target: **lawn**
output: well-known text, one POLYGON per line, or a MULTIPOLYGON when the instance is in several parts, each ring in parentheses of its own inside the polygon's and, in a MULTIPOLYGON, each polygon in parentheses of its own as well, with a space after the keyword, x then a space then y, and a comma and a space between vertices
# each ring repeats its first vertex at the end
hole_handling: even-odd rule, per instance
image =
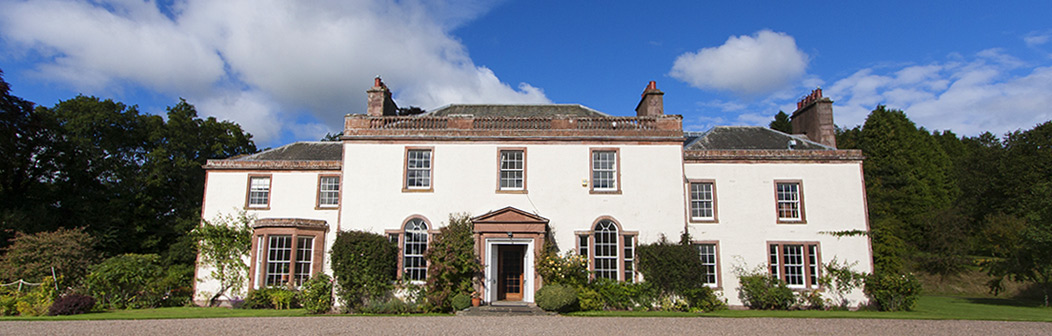
POLYGON ((941 320, 952 319, 975 320, 1034 321, 1052 322, 1052 308, 1039 307, 1032 303, 1010 299, 949 297, 939 296, 922 296, 918 301, 914 311, 906 312, 852 311, 771 311, 749 310, 726 310, 709 313, 647 312, 579 312, 568 314, 572 316, 622 316, 645 317, 722 317, 737 318, 760 317, 795 318, 851 318, 874 319, 926 319, 941 320))
MULTIPOLYGON (((657 312, 633 312, 627 311, 605 312, 575 312, 567 315, 587 317, 597 316, 610 317, 718 317, 739 318, 762 317, 791 318, 850 318, 873 319, 932 319, 936 320, 953 319, 979 320, 1030 321, 1052 322, 1052 308, 1037 307, 1034 303, 1009 299, 987 298, 972 298, 933 296, 922 296, 913 312, 844 311, 771 311, 727 310, 710 313, 657 312)), ((285 317, 308 316, 303 309, 279 310, 264 309, 260 310, 188 307, 124 310, 68 316, 15 317, 0 317, 0 321, 23 320, 108 320, 153 319, 218 318, 231 317, 285 317)), ((435 314, 419 314, 406 316, 433 316, 435 314)), ((352 316, 350 315, 326 315, 330 316, 352 316)))

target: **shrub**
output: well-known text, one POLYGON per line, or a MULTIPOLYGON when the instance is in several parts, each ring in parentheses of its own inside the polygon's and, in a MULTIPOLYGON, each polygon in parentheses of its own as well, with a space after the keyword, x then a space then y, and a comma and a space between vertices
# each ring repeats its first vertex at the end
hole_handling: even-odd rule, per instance
POLYGON ((578 290, 578 304, 580 309, 584 311, 595 311, 604 310, 604 305, 601 297, 598 292, 589 288, 585 287, 578 290))
POLYGON ((274 309, 289 309, 293 308, 293 305, 297 304, 297 292, 284 288, 279 287, 274 290, 270 295, 271 302, 274 309))
POLYGON ((42 232, 28 235, 16 232, 9 246, 0 261, 0 278, 9 281, 21 279, 28 281, 39 281, 45 278, 51 277, 51 267, 55 267, 55 272, 65 280, 60 285, 64 287, 68 284, 79 284, 87 273, 90 266, 96 262, 96 253, 93 248, 95 241, 91 236, 82 229, 61 229, 51 232, 42 232))
POLYGON ((401 300, 397 298, 391 298, 385 301, 375 300, 361 307, 360 312, 370 314, 406 314, 420 311, 419 307, 413 304, 401 300))
POLYGON ((343 300, 346 310, 355 311, 371 301, 382 300, 392 289, 391 283, 396 279, 398 250, 396 244, 389 241, 387 237, 378 234, 360 231, 344 231, 338 233, 335 241, 330 251, 334 276, 339 285, 338 295, 343 300))
POLYGON ((156 307, 164 293, 158 293, 157 288, 150 285, 163 275, 162 267, 158 264, 159 256, 152 254, 126 254, 110 258, 95 267, 85 280, 89 291, 101 307, 118 309, 156 307))
POLYGON ((248 275, 249 267, 244 261, 249 255, 252 238, 252 230, 248 225, 255 217, 247 215, 243 209, 236 216, 226 215, 221 215, 211 221, 205 221, 191 231, 190 236, 197 244, 201 265, 211 268, 210 277, 219 282, 219 289, 209 300, 209 306, 216 306, 220 297, 227 295, 227 291, 231 291, 235 295, 241 294, 248 275))
POLYGON ((547 311, 567 312, 573 310, 576 306, 578 299, 578 295, 577 290, 568 286, 557 284, 546 285, 536 292, 535 299, 537 306, 547 311))
POLYGON ((7 290, 6 287, 0 287, 0 308, 0 316, 10 316, 17 315, 17 304, 19 296, 17 292, 11 290, 7 290))
POLYGON ((91 311, 94 306, 96 301, 93 297, 85 295, 73 293, 68 295, 62 296, 55 300, 51 306, 48 315, 54 316, 59 315, 73 315, 86 313, 91 311))
POLYGON ((49 277, 44 279, 40 285, 24 294, 18 295, 15 304, 15 308, 20 316, 41 316, 46 315, 55 297, 55 283, 53 279, 49 277))
POLYGON ((149 302, 148 306, 153 307, 178 307, 187 305, 190 301, 192 296, 192 289, 191 284, 193 280, 194 269, 193 265, 186 265, 179 264, 166 267, 161 275, 149 283, 146 293, 150 293, 149 302))
POLYGON ((560 256, 555 249, 546 243, 546 247, 535 263, 537 274, 541 276, 545 284, 561 284, 576 287, 584 286, 588 281, 588 262, 587 257, 575 255, 573 251, 568 251, 565 255, 560 256))
POLYGON ((687 302, 691 310, 693 310, 709 312, 726 308, 726 303, 719 299, 710 287, 702 286, 683 291, 681 295, 687 302))
POLYGON ((463 310, 471 306, 471 297, 466 294, 461 293, 456 295, 452 299, 452 304, 453 310, 458 311, 463 310))
POLYGON ((242 307, 249 309, 266 309, 272 307, 271 293, 278 289, 274 288, 260 288, 249 292, 247 296, 243 301, 242 307))
POLYGON ((882 311, 908 311, 912 309, 921 292, 921 283, 911 274, 898 275, 883 273, 879 273, 866 276, 865 283, 864 292, 872 301, 876 303, 878 309, 882 311))
POLYGON ((301 294, 301 303, 309 314, 322 314, 332 310, 332 282, 330 277, 324 274, 318 274, 313 277, 303 284, 301 294))
POLYGON ((439 311, 449 311, 452 307, 451 298, 457 293, 469 293, 474 291, 474 281, 481 270, 481 264, 475 250, 473 225, 468 214, 450 214, 448 226, 441 228, 423 256, 429 261, 427 284, 425 288, 425 294, 432 308, 439 311))
POLYGON ((640 245, 637 250, 637 262, 640 272, 644 275, 646 282, 651 283, 666 294, 681 294, 686 290, 705 286, 703 276, 703 266, 695 248, 691 245, 689 235, 684 234, 679 244, 670 242, 663 235, 657 243, 640 245))
POLYGON ((588 286, 599 294, 602 302, 603 308, 622 310, 632 309, 636 306, 652 306, 655 301, 660 295, 660 291, 652 284, 648 282, 637 283, 621 282, 603 278, 596 278, 588 286))
POLYGON ((748 274, 739 274, 739 297, 745 305, 751 309, 778 310, 786 310, 792 307, 796 299, 793 291, 782 280, 774 278, 767 274, 761 271, 748 274))
POLYGON ((798 302, 799 306, 803 309, 814 310, 826 310, 827 308, 826 300, 821 296, 820 290, 808 290, 799 293, 798 298, 798 302))
POLYGON ((828 291, 833 298, 833 306, 837 309, 847 309, 850 305, 850 300, 846 298, 849 293, 863 285, 866 275, 862 273, 856 272, 851 269, 857 263, 847 264, 842 264, 834 259, 823 266, 825 271, 818 280, 820 285, 828 291))

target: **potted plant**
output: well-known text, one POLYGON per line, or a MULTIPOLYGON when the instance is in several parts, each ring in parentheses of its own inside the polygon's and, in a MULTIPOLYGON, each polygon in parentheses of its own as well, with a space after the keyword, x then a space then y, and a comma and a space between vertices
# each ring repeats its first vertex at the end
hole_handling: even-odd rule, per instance
POLYGON ((481 304, 481 299, 477 291, 473 291, 471 294, 471 298, 472 306, 475 307, 479 307, 481 304))

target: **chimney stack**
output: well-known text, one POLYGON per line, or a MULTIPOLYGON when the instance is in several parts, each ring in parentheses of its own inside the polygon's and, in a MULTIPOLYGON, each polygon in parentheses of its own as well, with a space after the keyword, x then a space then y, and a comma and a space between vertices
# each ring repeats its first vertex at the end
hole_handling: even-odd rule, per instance
POLYGON ((650 81, 648 85, 642 94, 642 97, 636 108, 637 115, 638 117, 649 116, 659 116, 663 115, 663 92, 657 89, 655 81, 650 81))
POLYGON ((831 147, 836 148, 835 129, 833 118, 832 105, 833 101, 826 97, 823 97, 821 88, 817 88, 808 95, 802 98, 797 104, 797 110, 792 113, 791 118, 791 125, 794 134, 802 134, 806 136, 811 140, 831 147))
POLYGON ((395 116, 397 113, 397 106, 391 97, 391 92, 378 75, 374 80, 374 86, 367 91, 368 96, 367 113, 370 116, 395 116))

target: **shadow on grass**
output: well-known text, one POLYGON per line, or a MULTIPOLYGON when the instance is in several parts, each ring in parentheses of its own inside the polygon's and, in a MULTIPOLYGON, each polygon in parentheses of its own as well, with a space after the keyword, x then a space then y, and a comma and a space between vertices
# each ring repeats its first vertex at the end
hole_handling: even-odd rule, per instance
POLYGON ((1043 307, 1042 303, 1038 300, 1028 298, 1024 299, 1006 298, 963 298, 971 303, 978 304, 1002 306, 1023 307, 1032 308, 1043 307))

